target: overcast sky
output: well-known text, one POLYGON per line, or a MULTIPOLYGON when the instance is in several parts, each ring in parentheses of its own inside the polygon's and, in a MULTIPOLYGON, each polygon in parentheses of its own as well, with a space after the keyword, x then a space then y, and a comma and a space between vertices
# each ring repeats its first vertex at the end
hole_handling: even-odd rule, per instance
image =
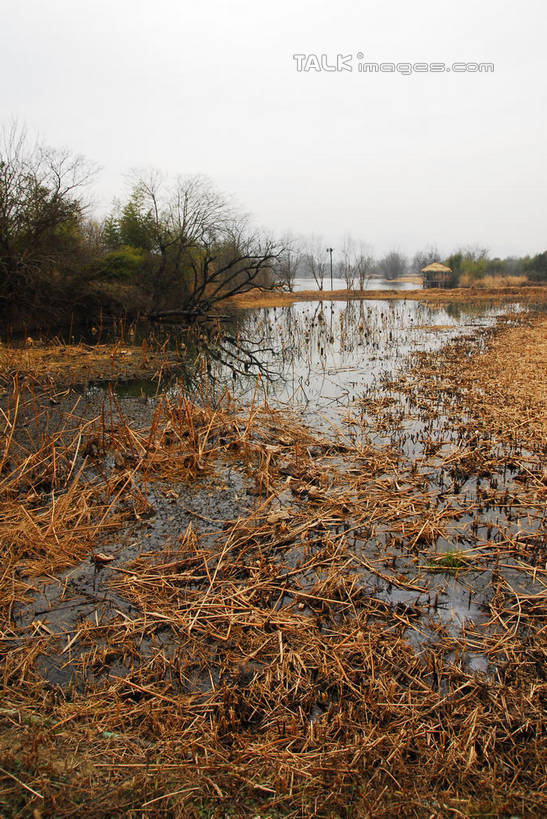
POLYGON ((237 199, 259 224, 278 232, 317 233, 336 248, 345 232, 368 242, 378 255, 394 248, 409 253, 433 242, 444 254, 463 244, 481 244, 494 255, 536 253, 547 248, 546 222, 547 10, 546 0, 460 0, 451 4, 432 0, 338 0, 329 4, 311 0, 230 0, 147 0, 1 0, 0 46, 1 118, 4 123, 15 117, 55 146, 67 146, 101 165, 94 193, 103 212, 124 188, 124 174, 132 167, 154 166, 171 173, 204 173, 237 199), (492 62, 494 73, 360 73, 358 61, 404 63, 492 62), (352 71, 298 71, 294 54, 326 54, 331 65, 338 54, 351 56, 352 71))

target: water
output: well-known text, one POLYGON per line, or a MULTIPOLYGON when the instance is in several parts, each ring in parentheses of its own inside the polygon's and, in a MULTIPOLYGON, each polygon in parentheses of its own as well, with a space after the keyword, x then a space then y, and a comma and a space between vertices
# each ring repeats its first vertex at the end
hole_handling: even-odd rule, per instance
MULTIPOLYGON (((415 290, 421 286, 412 282, 407 282, 396 280, 389 280, 377 277, 372 277, 365 280, 363 289, 368 290, 415 290)), ((319 284, 312 278, 296 278, 293 287, 293 291, 314 290, 319 290, 319 284)), ((346 290, 348 287, 346 279, 333 277, 332 288, 331 283, 330 276, 326 276, 324 281, 322 289, 326 291, 335 290, 346 290)), ((359 290, 359 281, 356 279, 351 289, 359 290)))
MULTIPOLYGON (((476 304, 467 311, 463 307, 455 314, 447 309, 402 299, 398 300, 372 300, 312 302, 298 302, 288 307, 244 311, 239 318, 238 333, 241 340, 249 339, 261 348, 260 363, 269 376, 259 379, 259 395, 270 403, 300 410, 308 423, 324 431, 326 423, 335 421, 341 407, 349 407, 357 396, 384 375, 393 374, 406 365, 410 354, 436 350, 462 334, 475 332, 478 327, 492 326, 498 316, 510 310, 518 313, 521 308, 517 305, 502 308, 485 306, 478 312, 476 304)), ((245 402, 256 389, 256 370, 250 368, 250 375, 234 379, 227 366, 217 363, 213 369, 219 383, 229 385, 233 394, 245 402)))
MULTIPOLYGON (((507 557, 504 569, 495 568, 487 557, 477 559, 476 568, 458 573, 430 561, 443 552, 485 548, 518 532, 534 538, 543 524, 538 518, 520 519, 519 501, 481 507, 481 517, 475 530, 472 508, 477 509, 478 485, 476 476, 463 482, 442 464, 443 447, 450 447, 462 433, 454 420, 441 415, 432 420, 425 410, 422 417, 403 396, 381 389, 384 377, 393 377, 406 368, 414 354, 440 350, 445 344, 466 334, 481 344, 480 330, 492 326, 501 314, 523 312, 519 304, 501 307, 479 304, 440 307, 402 299, 298 302, 290 306, 239 311, 226 330, 235 343, 221 341, 201 330, 208 354, 196 347, 171 347, 186 351, 185 372, 195 366, 196 380, 208 373, 212 381, 211 397, 227 388, 245 404, 255 397, 272 405, 298 411, 304 422, 322 434, 358 443, 367 439, 375 445, 391 444, 398 453, 398 469, 413 463, 424 478, 423 490, 439 508, 450 502, 457 506, 457 512, 441 534, 410 548, 393 522, 384 530, 377 524, 371 536, 362 532, 348 548, 364 589, 388 606, 415 607, 419 619, 410 639, 418 646, 435 640, 436 629, 441 625, 448 641, 457 640, 467 620, 483 624, 488 618, 487 606, 497 576, 515 587, 519 581, 526 592, 536 594, 541 588, 527 577, 520 578, 507 557), (367 414, 365 398, 379 389, 386 399, 393 401, 392 415, 384 415, 385 429, 374 429, 374 413, 367 414), (424 587, 424 592, 393 586, 389 580, 397 561, 397 575, 424 587), (440 445, 431 456, 426 448, 433 437, 440 445), (373 564, 382 568, 378 576, 366 566, 373 564)), ((120 399, 142 398, 155 403, 159 391, 177 396, 182 388, 176 378, 161 385, 150 379, 150 390, 142 379, 112 385, 120 399)), ((166 538, 175 522, 181 531, 187 521, 179 509, 177 517, 159 496, 153 500, 159 513, 151 523, 152 542, 166 538)), ((485 671, 489 665, 484 655, 470 652, 465 662, 469 668, 485 671)), ((294 565, 302 559, 302 546, 294 545, 294 553, 280 554, 281 565, 294 565)), ((305 512, 307 500, 279 495, 279 502, 305 512)), ((511 485, 511 476, 498 471, 494 476, 500 497, 503 488, 511 485)), ((170 334, 170 343, 178 345, 184 330, 171 327, 153 331, 170 334)), ((88 569, 78 579, 78 594, 96 581, 88 569)), ((244 480, 237 473, 232 504, 239 504, 244 480)), ((100 401, 105 384, 90 387, 89 397, 100 401)), ((302 589, 311 587, 318 577, 301 575, 302 589)), ((332 463, 349 483, 351 471, 344 471, 344 464, 332 463)), ((203 512, 203 496, 196 497, 197 508, 203 512)), ((120 560, 128 557, 122 548, 120 560)), ((84 594, 80 605, 88 605, 84 594)), ((50 601, 37 600, 39 606, 50 601)))
MULTIPOLYGON (((121 380, 112 385, 119 398, 148 397, 152 400, 163 390, 175 396, 182 384, 187 391, 192 389, 192 370, 197 384, 206 369, 218 394, 227 388, 243 405, 255 395, 271 404, 298 410, 309 424, 324 432, 339 422, 340 410, 348 407, 368 388, 387 374, 393 375, 405 366, 411 354, 436 350, 457 337, 494 324, 498 316, 510 310, 516 314, 523 309, 516 303, 502 308, 484 304, 462 304, 439 307, 412 300, 392 300, 366 300, 297 302, 290 306, 263 308, 238 311, 227 325, 227 335, 232 341, 224 341, 221 348, 209 336, 202 350, 188 339, 187 330, 174 326, 157 328, 146 325, 137 328, 138 337, 146 338, 147 332, 154 343, 162 342, 162 335, 172 349, 178 349, 184 337, 186 354, 179 370, 175 368, 160 385, 156 379, 140 378, 121 380)), ((85 389, 99 394, 109 386, 107 381, 93 383, 85 389)))

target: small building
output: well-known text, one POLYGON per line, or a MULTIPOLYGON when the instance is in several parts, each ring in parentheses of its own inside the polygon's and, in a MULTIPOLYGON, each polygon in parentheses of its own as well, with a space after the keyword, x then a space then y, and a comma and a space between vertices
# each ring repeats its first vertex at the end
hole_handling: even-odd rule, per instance
POLYGON ((423 288, 445 288, 449 286, 452 272, 451 268, 438 262, 435 262, 422 268, 423 280, 423 288))

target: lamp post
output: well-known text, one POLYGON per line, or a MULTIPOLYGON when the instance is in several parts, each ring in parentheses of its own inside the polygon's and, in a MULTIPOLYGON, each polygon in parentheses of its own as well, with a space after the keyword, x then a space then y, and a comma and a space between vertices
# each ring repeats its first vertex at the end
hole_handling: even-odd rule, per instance
POLYGON ((331 288, 331 292, 333 289, 333 264, 332 260, 333 248, 331 247, 326 249, 327 251, 330 255, 330 272, 331 288))

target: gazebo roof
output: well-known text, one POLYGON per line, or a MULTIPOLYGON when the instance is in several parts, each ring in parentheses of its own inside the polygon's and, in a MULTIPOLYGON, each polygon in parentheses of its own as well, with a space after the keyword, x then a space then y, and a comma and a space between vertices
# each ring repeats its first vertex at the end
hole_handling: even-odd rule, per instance
POLYGON ((428 272, 436 272, 440 273, 441 272, 448 273, 452 272, 451 268, 442 264, 438 262, 433 262, 435 263, 430 264, 423 268, 421 272, 427 273, 428 272))

